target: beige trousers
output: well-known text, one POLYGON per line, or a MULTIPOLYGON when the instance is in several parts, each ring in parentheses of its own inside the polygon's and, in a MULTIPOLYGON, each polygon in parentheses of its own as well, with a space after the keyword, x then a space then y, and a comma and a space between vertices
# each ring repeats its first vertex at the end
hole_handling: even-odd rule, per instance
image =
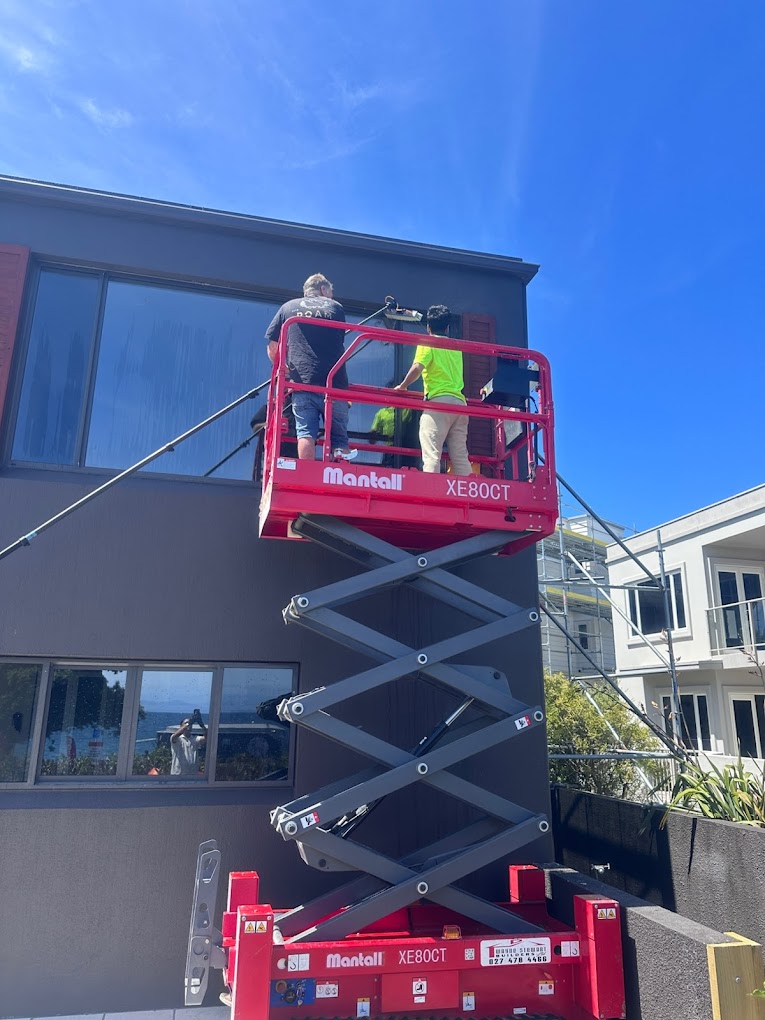
MULTIPOLYGON (((467 448, 468 416, 463 414, 457 415, 428 410, 427 402, 420 418, 419 435, 423 460, 423 471, 429 473, 440 473, 443 447, 446 443, 453 474, 463 476, 472 474, 467 448)), ((437 397, 438 402, 455 404, 464 406, 464 402, 455 396, 446 395, 437 397)))

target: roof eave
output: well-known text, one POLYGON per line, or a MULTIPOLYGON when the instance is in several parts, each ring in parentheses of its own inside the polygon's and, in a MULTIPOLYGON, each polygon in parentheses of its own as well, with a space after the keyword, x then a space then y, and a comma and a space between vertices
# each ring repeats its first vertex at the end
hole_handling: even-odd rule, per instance
POLYGON ((445 263, 509 274, 519 278, 526 284, 536 275, 539 266, 516 258, 315 226, 140 197, 0 175, 0 198, 4 194, 19 201, 46 202, 55 205, 85 208, 116 215, 128 215, 149 220, 255 236, 261 235, 309 244, 318 244, 372 251, 399 257, 445 263))

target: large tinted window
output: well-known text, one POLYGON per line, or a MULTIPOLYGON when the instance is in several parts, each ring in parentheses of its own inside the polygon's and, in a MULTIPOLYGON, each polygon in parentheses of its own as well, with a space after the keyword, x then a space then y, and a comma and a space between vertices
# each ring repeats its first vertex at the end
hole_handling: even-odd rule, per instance
MULTIPOLYGON (((270 365, 266 357, 264 332, 278 306, 268 303, 156 286, 111 281, 107 289, 86 455, 86 464, 104 467, 126 467, 242 394, 248 388, 270 377, 270 365)), ((202 475, 247 436, 254 406, 248 402, 146 468, 162 472, 202 475)), ((216 472, 216 477, 246 478, 252 476, 252 447, 233 458, 216 472)))
MULTIPOLYGON (((240 395, 248 388, 268 378, 271 368, 265 353, 265 328, 276 310, 277 304, 172 287, 139 284, 110 279, 104 274, 42 268, 39 275, 12 449, 14 461, 119 468, 133 463, 240 395)), ((245 439, 257 404, 247 403, 147 468, 159 472, 202 475, 245 439)), ((240 452, 215 472, 216 477, 249 478, 252 472, 253 446, 240 452)))
POLYGON ((77 447, 91 346, 93 341, 100 284, 99 276, 43 271, 40 276, 30 333, 29 344, 12 456, 15 460, 57 464, 73 464, 77 462, 77 447))

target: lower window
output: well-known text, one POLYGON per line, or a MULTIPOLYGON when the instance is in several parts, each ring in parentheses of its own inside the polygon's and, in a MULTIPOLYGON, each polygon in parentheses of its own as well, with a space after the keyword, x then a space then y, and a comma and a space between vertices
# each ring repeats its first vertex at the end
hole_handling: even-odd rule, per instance
POLYGON ((0 663, 0 784, 72 781, 134 783, 266 783, 290 781, 291 727, 278 719, 277 705, 295 690, 296 668, 282 665, 137 666, 0 663))
POLYGON ((730 695, 733 718, 736 746, 733 752, 744 757, 761 758, 765 757, 765 695, 757 694, 742 694, 730 695))
MULTIPOLYGON (((701 750, 712 751, 707 697, 703 694, 692 694, 682 693, 680 697, 681 726, 683 743, 686 747, 701 750)), ((666 732, 674 739, 675 733, 672 716, 672 704, 671 695, 662 695, 662 705, 666 732)))

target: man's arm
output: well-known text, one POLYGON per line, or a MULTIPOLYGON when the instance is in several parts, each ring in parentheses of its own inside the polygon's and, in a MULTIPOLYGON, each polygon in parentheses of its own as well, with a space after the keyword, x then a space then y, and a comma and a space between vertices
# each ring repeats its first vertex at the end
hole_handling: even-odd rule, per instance
POLYGON ((421 363, 415 361, 412 365, 401 383, 394 387, 394 389, 399 390, 406 389, 422 375, 424 367, 421 363))
POLYGON ((173 733, 170 739, 171 743, 175 743, 181 735, 185 733, 189 727, 185 724, 181 724, 173 733))
POLYGON ((202 736, 197 736, 197 742, 202 743, 206 740, 207 734, 207 729, 203 721, 199 710, 195 710, 192 722, 192 728, 195 721, 199 725, 203 732, 202 736))
POLYGON ((283 321, 282 314, 280 309, 273 318, 266 331, 265 336, 267 343, 267 355, 272 364, 275 360, 278 349, 278 342, 283 321))

